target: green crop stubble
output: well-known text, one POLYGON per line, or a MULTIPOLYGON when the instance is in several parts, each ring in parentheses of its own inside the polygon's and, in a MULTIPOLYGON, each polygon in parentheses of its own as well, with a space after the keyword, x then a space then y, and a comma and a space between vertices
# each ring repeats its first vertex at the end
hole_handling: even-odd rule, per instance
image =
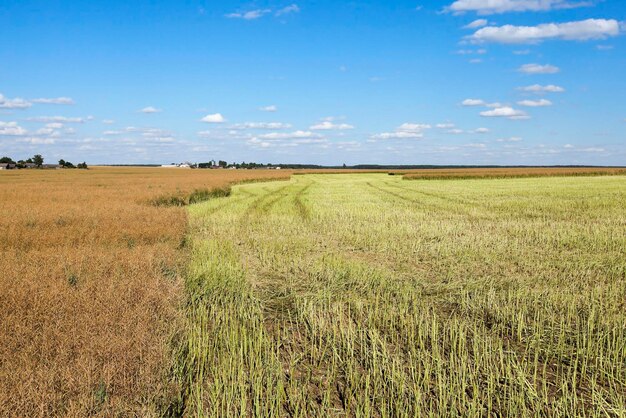
POLYGON ((622 177, 593 177, 487 180, 404 181, 381 174, 295 176, 289 183, 261 183, 234 187, 232 196, 189 207, 194 251, 188 278, 188 327, 176 360, 176 375, 184 388, 180 410, 189 415, 318 416, 328 415, 369 416, 623 416, 626 412, 626 313, 626 179, 622 177))

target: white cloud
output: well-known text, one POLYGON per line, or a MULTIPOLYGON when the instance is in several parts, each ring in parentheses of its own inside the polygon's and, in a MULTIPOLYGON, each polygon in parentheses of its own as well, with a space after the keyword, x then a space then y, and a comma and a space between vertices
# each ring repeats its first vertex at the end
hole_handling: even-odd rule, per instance
POLYGON ((474 130, 473 133, 481 134, 485 134, 490 132, 491 131, 487 128, 482 127, 474 130))
POLYGON ((259 135, 257 137, 266 140, 283 140, 292 139, 315 138, 321 138, 321 135, 308 131, 297 130, 293 132, 275 132, 259 135))
POLYGON ((17 122, 6 122, 0 121, 0 136, 21 136, 26 134, 27 132, 26 130, 17 124, 17 122))
POLYGON ((30 100, 34 103, 45 104, 71 105, 75 104, 74 100, 72 98, 66 97, 59 97, 57 98, 39 98, 30 100))
POLYGON ((528 119, 529 117, 524 111, 518 110, 508 106, 502 106, 504 107, 499 107, 492 110, 480 112, 480 115, 484 117, 502 117, 510 119, 528 119))
POLYGON ((220 113, 217 113, 213 114, 209 114, 202 118, 201 120, 202 122, 211 123, 222 123, 226 121, 224 117, 220 113))
POLYGON ((224 15, 228 18, 232 18, 248 20, 254 20, 262 17, 267 14, 271 13, 271 9, 257 9, 244 12, 237 12, 231 13, 224 15))
POLYGON ((114 120, 106 119, 101 121, 103 122, 101 123, 109 125, 116 123, 115 122, 114 120))
POLYGON ((465 99, 461 104, 464 106, 486 106, 486 104, 484 100, 480 99, 465 99))
POLYGON ((424 136, 422 132, 414 132, 399 131, 395 132, 385 132, 378 134, 373 135, 371 139, 384 139, 382 140, 389 139, 420 139, 424 136))
POLYGON ((482 143, 470 143, 463 146, 471 148, 485 149, 487 147, 486 144, 482 143))
POLYGON ((471 64, 478 64, 483 62, 483 60, 478 58, 473 58, 475 59, 470 59, 468 62, 471 64))
POLYGON ((123 133, 123 131, 113 130, 107 130, 102 133, 102 135, 109 136, 115 135, 119 135, 123 133))
POLYGON ((395 130, 399 131, 410 132, 420 132, 426 129, 430 129, 431 125, 427 124, 409 123, 404 123, 395 130))
POLYGON ((439 129, 451 129, 455 127, 456 126, 452 123, 440 123, 435 125, 435 127, 439 129))
POLYGON ((517 104, 521 106, 532 107, 540 107, 551 106, 552 102, 546 99, 542 99, 538 100, 526 100, 518 101, 517 104))
POLYGON ((563 9, 587 6, 592 5, 591 1, 548 0, 547 0, 456 0, 444 10, 456 13, 471 12, 475 12, 479 14, 493 14, 511 12, 536 11, 547 11, 555 9, 563 9))
POLYGON ((520 67, 518 71, 528 74, 552 74, 557 73, 561 70, 557 67, 549 64, 543 65, 533 63, 531 64, 525 64, 520 67))
POLYGON ((232 125, 231 128, 240 130, 247 129, 288 129, 293 126, 290 124, 278 122, 246 122, 232 125))
POLYGON ((28 118, 29 122, 30 121, 45 123, 51 123, 55 122, 66 123, 83 123, 87 120, 90 120, 89 116, 87 119, 79 117, 75 117, 53 116, 41 116, 37 117, 28 118))
POLYGON ((300 11, 300 7, 296 4, 292 4, 290 5, 285 7, 279 10, 275 13, 276 16, 287 15, 285 14, 296 13, 300 11))
POLYGON ((343 130, 354 129, 354 126, 346 123, 334 123, 329 120, 325 120, 309 127, 309 129, 314 130, 343 130))
POLYGON ((450 129, 446 131, 447 133, 452 134, 463 134, 464 132, 464 130, 456 128, 452 129, 450 129))
POLYGON ((424 135, 423 131, 432 127, 428 124, 410 123, 404 123, 396 128, 395 132, 385 132, 378 134, 372 135, 372 140, 376 140, 381 139, 381 140, 392 139, 421 139, 424 135))
POLYGON ((617 36, 620 32, 619 23, 613 19, 586 19, 588 20, 562 23, 554 23, 542 24, 535 26, 522 26, 506 25, 498 27, 492 26, 479 29, 472 35, 467 38, 474 42, 490 42, 514 44, 517 43, 538 43, 545 40, 556 39, 581 41, 595 39, 605 39, 611 36, 617 36))
POLYGON ((577 151, 586 152, 602 152, 607 151, 603 148, 595 147, 589 147, 587 148, 582 148, 577 150, 577 151))
POLYGON ((266 106, 263 106, 259 108, 259 110, 267 112, 275 112, 279 109, 276 108, 278 107, 274 105, 270 105, 266 106))
POLYGON ((0 108, 13 109, 25 109, 31 107, 32 103, 22 98, 18 98, 10 99, 1 94, 0 95, 0 108))
POLYGON ((597 50, 604 51, 608 51, 614 49, 614 46, 612 45, 597 45, 596 48, 597 50))
POLYGON ((50 145, 55 143, 55 139, 51 138, 50 138, 28 137, 30 138, 25 138, 19 141, 21 142, 30 143, 30 144, 39 145, 50 145))
POLYGON ((474 29, 479 28, 485 26, 489 23, 488 20, 484 19, 477 19, 466 25, 464 28, 469 29, 474 29))
POLYGON ((162 110, 154 107, 152 106, 147 106, 149 107, 144 107, 144 108, 140 110, 140 112, 148 114, 157 113, 162 112, 162 110))
POLYGON ((560 93, 565 92, 565 89, 562 87, 554 85, 545 85, 543 86, 538 84, 530 85, 529 86, 523 87, 518 88, 518 90, 535 93, 542 93, 546 92, 553 93, 560 93))
POLYGON ((511 137, 507 138, 500 138, 495 141, 499 142, 517 142, 522 141, 522 138, 520 137, 511 137))

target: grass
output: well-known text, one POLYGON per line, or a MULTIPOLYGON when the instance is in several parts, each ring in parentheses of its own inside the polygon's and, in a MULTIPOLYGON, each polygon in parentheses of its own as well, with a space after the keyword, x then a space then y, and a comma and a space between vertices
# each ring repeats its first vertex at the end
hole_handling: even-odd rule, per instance
POLYGON ((384 174, 294 176, 289 183, 260 183, 233 187, 231 196, 189 206, 191 262, 185 281, 185 321, 173 360, 172 379, 181 391, 168 412, 193 416, 588 416, 626 416, 626 211, 626 180, 625 176, 410 181, 384 174))

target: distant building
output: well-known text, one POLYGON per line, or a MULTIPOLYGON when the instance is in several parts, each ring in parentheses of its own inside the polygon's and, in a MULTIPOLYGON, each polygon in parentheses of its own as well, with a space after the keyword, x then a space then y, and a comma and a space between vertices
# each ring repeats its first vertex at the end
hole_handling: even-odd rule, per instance
POLYGON ((11 163, 1 163, 0 166, 0 170, 4 170, 15 169, 16 167, 16 165, 11 163))

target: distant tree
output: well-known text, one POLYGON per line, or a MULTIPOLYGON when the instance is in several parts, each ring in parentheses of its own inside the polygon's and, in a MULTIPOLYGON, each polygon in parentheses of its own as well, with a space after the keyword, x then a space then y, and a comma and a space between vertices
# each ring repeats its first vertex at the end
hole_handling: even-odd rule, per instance
POLYGON ((2 163, 15 164, 15 160, 14 162, 10 157, 6 156, 0 158, 0 163, 2 163))
POLYGON ((33 163, 33 162, 32 158, 28 158, 25 162, 26 163, 33 163))
POLYGON ((32 157, 32 163, 39 167, 43 165, 44 161, 43 157, 39 154, 37 154, 32 157))
POLYGON ((63 166, 65 168, 77 168, 70 162, 68 161, 67 160, 63 166))
POLYGON ((343 168, 346 168, 347 167, 345 163, 343 163, 343 168))
POLYGON ((225 167, 223 168, 227 167, 228 163, 226 161, 220 160, 219 159, 218 165, 221 167, 225 167))
POLYGON ((82 169, 88 169, 88 167, 86 163, 87 162, 82 162, 84 163, 79 163, 77 164, 77 168, 82 169))
POLYGON ((66 163, 67 162, 63 159, 60 159, 58 162, 58 163, 61 167, 65 167, 66 163))

